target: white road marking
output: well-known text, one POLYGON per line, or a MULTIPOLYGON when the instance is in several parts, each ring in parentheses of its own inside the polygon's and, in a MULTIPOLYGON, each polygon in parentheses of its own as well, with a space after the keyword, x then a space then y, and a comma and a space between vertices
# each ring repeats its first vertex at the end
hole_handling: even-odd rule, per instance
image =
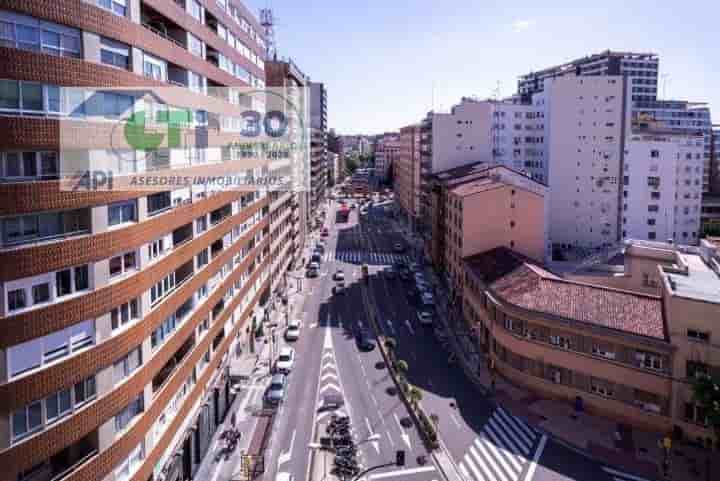
POLYGON ((457 418, 453 413, 450 413, 450 417, 451 419, 458 428, 461 428, 462 426, 458 419, 457 418))
POLYGON ((289 448, 287 452, 281 452, 278 458, 278 468, 283 464, 291 460, 292 456, 293 447, 295 439, 296 434, 296 430, 293 430, 289 448))
POLYGON ((322 376, 320 380, 323 382, 327 379, 330 378, 335 379, 333 380, 337 381, 337 375, 333 372, 328 372, 322 376))
MULTIPOLYGON (((366 416, 365 419, 366 426, 369 432, 368 437, 370 437, 374 435, 369 419, 366 416)), ((373 447, 379 455, 380 450, 379 443, 378 441, 371 441, 371 443, 373 447)))
MULTIPOLYGON (((544 449, 545 445, 547 441, 547 435, 543 435, 537 449, 531 462, 526 475, 523 481, 528 481, 532 480, 535 471, 537 467, 537 462, 544 449)), ((630 477, 635 479, 635 481, 648 481, 641 478, 630 476, 630 477)))
POLYGON ((464 479, 471 479, 470 473, 467 470, 462 462, 459 464, 459 468, 464 479))
MULTIPOLYGON (((466 454, 464 458, 464 462, 468 465, 470 469, 473 473, 476 481, 486 481, 486 479, 483 475, 475 465, 472 457, 470 454, 466 454)), ((494 478, 490 477, 487 481, 493 481, 494 478)), ((461 467, 463 466, 461 463, 461 467)), ((464 471, 467 472, 467 470, 464 471)))
POLYGON ((391 436, 389 431, 386 431, 386 434, 389 441, 392 446, 394 447, 395 445, 394 441, 391 436))
POLYGON ((414 329, 413 329, 411 324, 409 320, 406 319, 405 322, 406 325, 411 334, 414 335, 415 333, 414 329))
POLYGON ((501 429, 495 424, 493 419, 491 419, 489 424, 485 427, 484 431, 490 435, 497 445, 505 446, 513 450, 515 453, 520 454, 528 455, 530 451, 530 447, 525 447, 521 442, 517 441, 514 443, 507 437, 506 432, 501 429), (503 438, 501 442, 499 438, 503 438))
POLYGON ((391 471, 368 476, 370 480, 378 479, 382 479, 392 477, 409 475, 428 472, 435 471, 435 466, 426 466, 424 467, 420 467, 400 470, 391 471))
POLYGON ((324 393, 326 391, 330 389, 332 389, 338 392, 342 392, 340 388, 337 384, 333 383, 327 383, 329 384, 325 384, 320 390, 320 393, 324 393))
POLYGON ((405 443, 408 447, 409 450, 412 449, 411 446, 409 435, 405 432, 400 422, 400 421, 396 411, 393 414, 396 421, 401 434, 401 437, 405 443))

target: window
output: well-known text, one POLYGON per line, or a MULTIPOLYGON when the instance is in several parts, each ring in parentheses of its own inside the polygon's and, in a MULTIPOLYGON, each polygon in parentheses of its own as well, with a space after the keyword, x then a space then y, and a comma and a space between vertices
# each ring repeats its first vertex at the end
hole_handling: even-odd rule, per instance
POLYGON ((710 366, 702 362, 696 361, 686 360, 686 378, 702 378, 710 376, 710 366))
POLYGON ((115 417, 115 428, 117 434, 123 431, 137 415, 141 414, 144 410, 144 404, 143 395, 141 392, 137 398, 132 401, 119 413, 115 417))
POLYGON ((604 346, 594 344, 592 347, 592 354, 610 359, 615 359, 616 356, 614 351, 611 350, 604 346))
POLYGON ((659 210, 659 206, 657 205, 648 205, 648 212, 658 212, 659 210))
POLYGON ((101 37, 100 42, 100 56, 101 63, 126 70, 129 70, 130 66, 130 53, 129 46, 113 40, 101 37))
POLYGON ((171 273, 151 288, 151 304, 154 305, 160 300, 167 295, 174 289, 175 285, 175 272, 171 273))
POLYGON ((108 225, 111 226, 137 221, 137 202, 133 200, 115 203, 108 205, 108 225))
POLYGON ((57 152, 10 152, 0 153, 0 170, 2 177, 8 180, 37 179, 56 179, 58 175, 57 152))
POLYGON ((659 158, 660 154, 658 150, 651 150, 651 158, 659 158))
POLYGON ((167 77, 167 63, 163 60, 151 56, 144 52, 143 61, 143 72, 145 76, 151 79, 161 81, 165 81, 167 77))
POLYGON ((95 337, 93 320, 87 320, 39 338, 33 339, 8 348, 7 353, 8 371, 11 378, 23 373, 80 351, 94 344, 95 337))
POLYGON ((80 30, 27 16, 0 10, 0 45, 8 47, 45 53, 51 55, 80 58, 81 35, 80 30))
POLYGON ((12 432, 14 440, 21 438, 40 429, 42 426, 42 405, 40 401, 37 401, 29 405, 14 412, 12 416, 12 432))
POLYGON ((98 7, 105 9, 111 12, 116 15, 121 16, 126 16, 127 7, 126 6, 126 0, 95 0, 98 7))
POLYGON ((196 257, 197 257, 197 268, 199 269, 208 264, 209 260, 208 250, 204 248, 204 250, 198 253, 196 257))
POLYGON ((205 47, 203 42, 192 34, 188 33, 188 50, 194 55, 205 59, 205 47))
POLYGON ((138 269, 136 255, 135 250, 109 259, 109 271, 110 277, 113 277, 121 275, 130 271, 134 271, 138 269))
POLYGON ((88 277, 88 265, 77 267, 56 272, 56 277, 55 281, 56 287, 56 297, 60 297, 72 294, 72 293, 88 289, 89 288, 88 277))
POLYGON ((114 378, 116 384, 122 381, 132 374, 142 363, 141 348, 138 346, 122 359, 114 364, 114 378))
POLYGON ((152 349, 156 348, 163 343, 166 338, 173 332, 175 331, 179 324, 179 320, 175 313, 164 320, 161 325, 152 332, 151 337, 151 345, 152 349))
POLYGON ((91 102, 95 103, 98 109, 94 114, 100 116, 110 119, 120 119, 129 117, 132 111, 134 100, 132 96, 110 92, 97 92, 91 96, 91 102))
POLYGON ((190 15, 195 18, 198 22, 204 23, 204 10, 200 3, 196 0, 189 0, 187 4, 190 15))
POLYGON ((137 470, 142 463, 144 456, 144 442, 141 442, 130 454, 127 459, 122 462, 115 471, 115 477, 117 481, 123 481, 130 478, 137 470))
POLYGON ((53 421, 71 412, 72 408, 71 389, 65 389, 48 396, 45 400, 47 422, 53 421))
POLYGON ((158 258, 164 254, 169 244, 164 237, 151 242, 148 246, 148 256, 151 261, 158 258))
POLYGON ((687 329, 687 337, 691 340, 708 343, 711 336, 709 332, 695 330, 693 329, 687 329))
POLYGON ((196 229, 197 233, 201 233, 207 230, 207 216, 203 216, 196 219, 196 229))
POLYGON ((110 311, 111 317, 111 329, 114 331, 128 324, 129 322, 140 318, 139 298, 136 298, 115 308, 110 311))
POLYGON ((147 205, 148 215, 153 215, 161 212, 171 207, 171 192, 167 191, 149 195, 147 198, 147 205))
POLYGON ((8 291, 8 311, 12 311, 22 309, 28 306, 25 290, 23 289, 16 289, 18 290, 8 291))
POLYGON ((590 391, 601 396, 610 398, 614 397, 614 392, 613 387, 608 383, 591 377, 591 382, 590 391))
POLYGON ((636 359, 641 367, 652 370, 663 370, 663 365, 662 358, 658 355, 650 353, 640 351, 636 351, 636 359))
POLYGON ((690 422, 707 426, 709 424, 709 420, 705 411, 702 407, 693 403, 685 403, 685 419, 690 422))
POLYGON ((74 389, 74 403, 75 407, 81 406, 83 404, 95 398, 96 392, 95 377, 90 377, 75 384, 74 389))

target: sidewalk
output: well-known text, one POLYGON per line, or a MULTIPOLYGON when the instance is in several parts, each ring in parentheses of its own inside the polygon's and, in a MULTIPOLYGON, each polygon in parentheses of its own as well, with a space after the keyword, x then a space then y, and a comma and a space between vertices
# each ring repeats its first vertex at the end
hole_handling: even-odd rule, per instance
MULTIPOLYGON (((500 376, 495 376, 495 391, 493 395, 491 378, 485 357, 467 335, 458 334, 457 330, 448 327, 448 319, 447 294, 442 284, 436 284, 438 318, 445 324, 442 328, 465 374, 473 385, 484 394, 493 396, 496 403, 535 426, 559 443, 609 466, 651 479, 662 479, 661 464, 665 454, 659 444, 663 434, 633 429, 621 447, 618 441, 618 423, 610 419, 576 411, 572 403, 551 399, 545 399, 525 389, 512 384, 500 376)), ((706 475, 707 451, 688 444, 674 441, 671 458, 672 469, 670 479, 674 481, 704 481, 717 478, 706 475)), ((435 277, 430 266, 424 269, 435 277)), ((407 242, 417 243, 417 239, 407 242)))

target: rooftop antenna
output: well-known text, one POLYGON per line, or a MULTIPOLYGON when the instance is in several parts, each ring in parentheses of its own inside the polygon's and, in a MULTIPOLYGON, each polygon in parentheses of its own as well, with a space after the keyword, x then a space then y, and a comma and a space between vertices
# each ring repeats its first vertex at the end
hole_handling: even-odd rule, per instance
POLYGON ((277 49, 276 51, 275 30, 275 18, 272 10, 269 6, 260 10, 260 25, 263 27, 266 45, 266 60, 272 60, 276 57, 277 49))

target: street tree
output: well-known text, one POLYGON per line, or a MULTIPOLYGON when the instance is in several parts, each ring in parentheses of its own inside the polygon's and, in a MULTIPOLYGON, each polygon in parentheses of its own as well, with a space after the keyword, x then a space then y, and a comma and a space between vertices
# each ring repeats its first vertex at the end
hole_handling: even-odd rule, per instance
POLYGON ((422 396, 422 391, 415 386, 411 386, 409 389, 407 394, 409 399, 414 406, 418 406, 416 405, 422 400, 423 394, 422 396))
POLYGON ((715 434, 715 445, 720 444, 720 377, 706 376, 701 376, 696 379, 693 385, 693 396, 696 403, 705 414, 708 424, 713 430, 715 434))

